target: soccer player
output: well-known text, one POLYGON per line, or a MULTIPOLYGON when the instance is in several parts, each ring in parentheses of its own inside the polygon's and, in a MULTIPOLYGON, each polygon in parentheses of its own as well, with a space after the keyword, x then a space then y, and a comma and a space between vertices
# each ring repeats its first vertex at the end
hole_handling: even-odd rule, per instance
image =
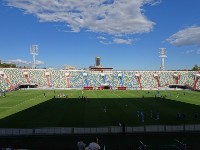
POLYGON ((176 98, 180 97, 179 96, 179 93, 177 91, 177 95, 176 98))
POLYGON ((63 92, 63 97, 67 97, 66 96, 63 92))
POLYGON ((138 119, 140 116, 140 111, 138 109, 137 113, 138 119))
POLYGON ((182 113, 182 119, 185 119, 186 118, 186 114, 184 113, 182 113))
POLYGON ((177 120, 180 120, 180 113, 178 111, 177 116, 177 120))
POLYGON ((144 122, 145 115, 142 113, 141 114, 141 121, 144 122))
POLYGON ((150 110, 150 117, 153 118, 153 112, 154 111, 150 110))
POLYGON ((159 120, 160 116, 158 111, 157 113, 156 118, 156 120, 159 120))
POLYGON ((196 120, 198 117, 197 113, 196 112, 194 116, 196 120))
POLYGON ((108 111, 107 110, 106 105, 104 108, 104 112, 108 111))

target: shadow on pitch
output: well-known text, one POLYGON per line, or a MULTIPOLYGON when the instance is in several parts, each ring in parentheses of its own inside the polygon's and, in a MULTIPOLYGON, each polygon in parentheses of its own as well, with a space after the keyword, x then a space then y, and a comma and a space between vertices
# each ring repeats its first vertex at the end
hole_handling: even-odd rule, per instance
MULTIPOLYGON (((130 121, 137 119, 137 111, 144 111, 146 118, 151 118, 149 113, 152 109, 155 112, 159 111, 162 123, 168 124, 168 117, 165 121, 164 117, 169 114, 172 119, 176 120, 176 116, 177 112, 185 113, 187 118, 184 122, 179 123, 195 123, 193 118, 193 114, 196 113, 200 115, 200 106, 179 102, 171 100, 164 98, 156 97, 158 98, 150 97, 142 97, 138 98, 86 98, 88 99, 80 98, 53 98, 34 106, 11 115, 0 120, 0 128, 17 128, 52 127, 65 127, 82 126, 86 127, 88 124, 94 126, 107 126, 118 125, 118 122, 124 122, 131 126, 130 121), (88 122, 84 121, 87 120, 88 122)), ((200 123, 199 118, 196 123, 200 123)), ((141 125, 145 125, 144 123, 141 125)), ((159 122, 156 123, 160 124, 159 122)))

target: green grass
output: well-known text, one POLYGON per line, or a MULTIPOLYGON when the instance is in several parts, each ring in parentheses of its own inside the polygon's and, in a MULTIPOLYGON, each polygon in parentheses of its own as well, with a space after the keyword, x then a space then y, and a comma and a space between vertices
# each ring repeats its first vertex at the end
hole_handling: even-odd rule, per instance
POLYGON ((178 124, 199 124, 200 122, 200 93, 191 91, 164 91, 160 91, 160 95, 166 95, 166 99, 159 97, 155 98, 156 91, 150 91, 150 94, 146 91, 113 91, 109 90, 95 91, 84 91, 84 96, 88 96, 88 103, 78 99, 78 96, 82 96, 81 90, 56 90, 55 95, 53 90, 20 90, 6 93, 6 97, 0 97, 0 127, 13 128, 51 127, 89 127, 112 126, 118 126, 119 122, 123 123, 127 126, 153 125, 162 124, 167 124, 171 125, 178 124), (145 112, 145 120, 143 123, 137 116, 137 110, 145 112), (186 114, 186 118, 179 120, 176 119, 177 112, 186 114), (68 99, 57 96, 61 93, 68 95, 68 99), (160 120, 155 120, 156 112, 160 112, 160 120), (199 116, 197 119, 193 117, 196 112, 199 116), (153 110, 153 118, 151 118, 150 111, 153 110), (177 92, 180 94, 177 99, 177 92), (46 93, 46 97, 44 97, 43 93, 46 93), (106 106, 106 112, 103 111, 106 106))

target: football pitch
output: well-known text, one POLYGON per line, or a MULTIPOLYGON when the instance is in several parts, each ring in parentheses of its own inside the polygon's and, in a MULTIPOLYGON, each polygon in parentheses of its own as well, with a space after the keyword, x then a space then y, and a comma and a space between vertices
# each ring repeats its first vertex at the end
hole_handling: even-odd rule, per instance
POLYGON ((124 91, 110 90, 90 90, 86 91, 78 90, 20 90, 7 93, 4 98, 3 94, 0 98, 0 128, 23 128, 46 127, 93 127, 114 126, 118 126, 120 122, 128 126, 158 125, 196 124, 200 124, 200 93, 186 90, 182 91, 181 90, 163 91, 144 91, 128 90, 124 91), (141 112, 143 116, 141 119, 141 112))

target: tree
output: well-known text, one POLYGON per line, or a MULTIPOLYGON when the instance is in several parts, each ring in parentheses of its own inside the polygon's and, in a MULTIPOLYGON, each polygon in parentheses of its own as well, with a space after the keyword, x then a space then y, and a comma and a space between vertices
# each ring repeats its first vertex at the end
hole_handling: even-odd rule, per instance
POLYGON ((198 71, 199 69, 199 67, 196 63, 192 69, 192 71, 198 71))

